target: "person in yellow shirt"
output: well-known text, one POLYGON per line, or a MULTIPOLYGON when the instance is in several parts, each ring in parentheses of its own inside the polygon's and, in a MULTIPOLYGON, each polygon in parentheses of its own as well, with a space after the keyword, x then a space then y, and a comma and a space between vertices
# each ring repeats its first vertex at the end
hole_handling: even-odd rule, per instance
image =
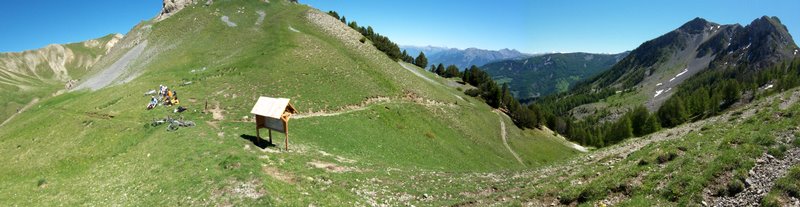
POLYGON ((164 97, 163 101, 165 104, 166 105, 170 105, 172 104, 171 99, 172 101, 173 92, 170 90, 169 89, 164 97))
POLYGON ((177 93, 176 91, 172 91, 171 97, 172 97, 170 101, 172 105, 176 105, 180 103, 179 102, 178 98, 177 93))

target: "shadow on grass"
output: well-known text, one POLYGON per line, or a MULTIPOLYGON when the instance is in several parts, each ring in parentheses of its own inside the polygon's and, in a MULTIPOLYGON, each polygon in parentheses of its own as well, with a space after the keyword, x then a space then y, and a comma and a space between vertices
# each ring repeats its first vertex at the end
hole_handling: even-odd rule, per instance
POLYGON ((268 147, 273 147, 277 146, 275 145, 268 140, 265 140, 251 135, 244 134, 240 135, 241 138, 251 142, 256 146, 262 149, 266 149, 268 147))

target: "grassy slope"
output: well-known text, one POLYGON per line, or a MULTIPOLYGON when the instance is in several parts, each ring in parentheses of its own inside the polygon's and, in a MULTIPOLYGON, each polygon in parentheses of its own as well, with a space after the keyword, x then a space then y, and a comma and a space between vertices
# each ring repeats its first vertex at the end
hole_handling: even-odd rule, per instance
MULTIPOLYGON (((217 2, 211 7, 191 7, 162 22, 153 25, 148 47, 163 48, 163 53, 150 61, 146 71, 129 84, 113 86, 93 92, 81 91, 46 99, 20 115, 0 131, 0 190, 0 202, 4 205, 70 205, 90 203, 98 205, 121 204, 140 206, 156 205, 251 204, 297 205, 372 202, 366 180, 386 181, 388 186, 399 189, 412 174, 434 171, 470 173, 523 168, 501 143, 498 118, 485 104, 453 89, 430 83, 405 70, 384 56, 370 56, 348 47, 304 20, 308 7, 277 1, 267 4, 258 1, 240 2, 217 2), (375 96, 399 97, 408 92, 454 106, 425 106, 408 102, 395 102, 369 106, 366 110, 330 117, 314 117, 290 121, 291 151, 283 153, 273 146, 262 151, 245 138, 255 134, 252 123, 244 120, 257 96, 290 97, 301 112, 336 109, 375 96), (190 109, 182 117, 199 123, 196 127, 167 132, 161 127, 148 127, 150 120, 170 115, 170 108, 161 107, 151 111, 143 110, 148 98, 139 94, 165 83, 178 91, 184 105, 190 109), (308 162, 332 163, 351 171, 338 174, 313 167, 308 162), (201 113, 206 101, 212 106, 219 104, 225 118, 221 121, 213 120, 211 114, 201 113), (225 26, 219 18, 225 14, 240 26, 232 28, 225 26), (268 15, 261 26, 254 26, 259 9, 268 15), (248 191, 261 197, 257 199, 248 198, 248 191), (192 85, 176 86, 190 80, 192 85), (289 31, 290 26, 301 32, 289 31)), ((575 153, 550 136, 516 129, 507 118, 503 118, 509 131, 509 142, 530 168, 565 158, 575 153)), ((423 185, 414 187, 421 192, 435 192, 438 186, 423 185)), ((276 138, 276 144, 282 146, 282 139, 276 138)))
MULTIPOLYGON (((517 205, 528 202, 549 204, 554 203, 567 205, 594 206, 609 204, 624 206, 698 206, 704 201, 711 204, 708 198, 716 193, 729 191, 730 183, 747 178, 748 172, 756 163, 756 159, 767 153, 780 157, 787 149, 798 146, 790 143, 798 143, 798 131, 796 127, 800 120, 796 113, 800 109, 800 105, 794 104, 784 109, 780 108, 782 100, 789 100, 790 95, 800 90, 796 89, 757 102, 700 124, 689 124, 640 138, 635 138, 597 152, 631 147, 644 140, 667 137, 665 141, 652 142, 629 154, 606 153, 593 153, 588 156, 554 168, 531 171, 524 170, 474 176, 465 176, 457 182, 475 183, 474 189, 494 189, 487 193, 473 197, 465 202, 476 203, 499 203, 505 205, 517 205), (480 179, 489 175, 498 177, 490 182, 480 179)), ((788 189, 773 189, 772 202, 788 189)), ((785 178, 778 182, 788 186, 796 178, 785 178)), ((432 176, 429 180, 453 179, 448 177, 432 176)))

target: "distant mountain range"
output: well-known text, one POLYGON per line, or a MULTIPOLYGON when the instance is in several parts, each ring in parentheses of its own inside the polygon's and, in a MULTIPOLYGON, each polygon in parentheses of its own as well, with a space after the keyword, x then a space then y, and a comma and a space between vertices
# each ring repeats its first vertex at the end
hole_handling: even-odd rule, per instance
POLYGON ((618 54, 567 53, 559 53, 542 55, 520 59, 503 60, 483 65, 481 68, 488 72, 495 80, 501 83, 509 83, 510 88, 515 97, 519 99, 527 99, 547 95, 558 92, 565 92, 576 82, 589 78, 599 73, 609 69, 628 54, 628 51, 618 54))
POLYGON ((428 46, 401 46, 401 49, 406 50, 411 55, 415 57, 421 52, 424 52, 427 58, 429 64, 437 64, 441 63, 445 65, 456 65, 462 70, 473 65, 480 66, 489 63, 502 60, 522 58, 528 57, 533 55, 522 53, 514 49, 489 50, 474 48, 461 49, 444 47, 428 46))

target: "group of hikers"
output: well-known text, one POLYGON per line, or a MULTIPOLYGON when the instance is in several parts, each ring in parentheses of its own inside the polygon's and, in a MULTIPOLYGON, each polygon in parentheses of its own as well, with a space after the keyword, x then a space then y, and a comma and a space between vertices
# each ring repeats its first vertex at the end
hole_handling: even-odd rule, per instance
POLYGON ((171 90, 166 86, 162 85, 159 85, 158 95, 158 99, 156 96, 151 96, 151 99, 147 106, 148 111, 149 110, 154 108, 161 103, 167 106, 174 105, 178 105, 180 102, 178 98, 177 91, 171 90))

